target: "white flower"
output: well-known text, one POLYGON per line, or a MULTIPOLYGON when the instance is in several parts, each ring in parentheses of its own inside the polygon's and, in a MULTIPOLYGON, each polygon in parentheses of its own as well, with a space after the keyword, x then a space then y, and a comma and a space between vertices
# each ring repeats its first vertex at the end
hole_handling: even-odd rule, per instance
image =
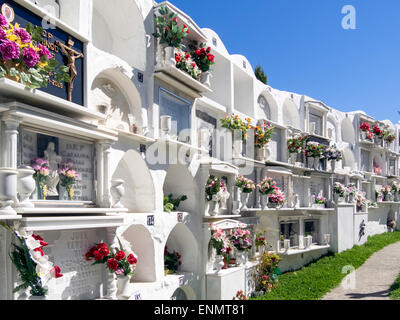
POLYGON ((35 240, 32 236, 25 238, 26 247, 27 246, 29 250, 33 250, 41 247, 40 241, 39 240, 35 240))

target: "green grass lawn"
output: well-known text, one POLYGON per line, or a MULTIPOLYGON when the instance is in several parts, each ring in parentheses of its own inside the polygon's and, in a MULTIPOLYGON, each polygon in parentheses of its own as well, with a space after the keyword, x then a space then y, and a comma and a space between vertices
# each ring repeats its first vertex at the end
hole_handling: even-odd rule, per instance
MULTIPOLYGON (((319 300, 327 293, 338 286, 346 275, 341 272, 344 266, 350 265, 357 269, 374 253, 389 245, 400 241, 400 232, 394 232, 374 236, 369 238, 365 244, 361 246, 355 246, 351 249, 338 254, 326 256, 315 262, 295 272, 289 272, 282 275, 279 280, 279 287, 264 296, 255 298, 255 300, 319 300)), ((393 294, 400 298, 400 277, 394 285, 397 285, 397 291, 393 291, 393 294)))
POLYGON ((399 276, 392 286, 391 285, 390 291, 390 295, 389 293, 390 299, 396 300, 400 300, 400 274, 399 276))

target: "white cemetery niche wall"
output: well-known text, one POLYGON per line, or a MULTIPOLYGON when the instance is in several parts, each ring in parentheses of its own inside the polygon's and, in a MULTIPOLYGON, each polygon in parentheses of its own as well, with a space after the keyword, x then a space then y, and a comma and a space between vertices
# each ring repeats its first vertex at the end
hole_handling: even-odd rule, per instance
POLYGON ((313 195, 318 196, 321 191, 322 191, 322 195, 326 198, 328 198, 328 194, 327 193, 325 180, 322 178, 316 177, 312 177, 309 184, 310 186, 310 196, 312 197, 313 195))
POLYGON ((370 172, 371 171, 370 156, 371 153, 369 151, 362 149, 361 150, 361 171, 368 172, 370 172))
POLYGON ((210 155, 216 155, 216 146, 214 142, 215 140, 215 131, 217 127, 217 119, 206 112, 200 110, 196 110, 197 127, 198 139, 198 146, 203 148, 205 147, 210 150, 210 155), (203 131, 208 132, 208 135, 204 137, 208 137, 209 141, 202 141, 203 137, 202 136, 204 134, 203 131))
POLYGON ((63 277, 58 279, 52 279, 49 283, 49 298, 57 300, 88 300, 98 298, 102 296, 101 288, 105 284, 103 280, 105 269, 104 265, 98 265, 92 266, 92 262, 85 261, 85 254, 95 244, 101 242, 105 235, 104 229, 95 229, 91 230, 47 231, 42 235, 50 245, 44 249, 51 262, 60 267, 63 277))
POLYGON ((282 161, 281 149, 282 143, 282 130, 278 128, 274 128, 274 134, 271 141, 269 142, 268 147, 270 150, 270 156, 268 160, 277 161, 282 161))
MULTIPOLYGON (((94 144, 70 138, 64 138, 45 135, 21 128, 20 141, 18 152, 19 165, 25 165, 32 166, 34 159, 38 157, 45 158, 44 152, 49 146, 50 142, 54 143, 55 148, 54 152, 54 156, 61 157, 61 161, 57 160, 59 168, 63 162, 70 161, 73 165, 73 169, 80 175, 73 187, 74 191, 74 200, 79 201, 92 201, 94 190, 94 144)), ((60 183, 57 185, 58 191, 58 196, 54 196, 54 199, 49 197, 48 200, 66 200, 65 194, 65 190, 60 183)), ((37 199, 36 191, 33 195, 33 199, 37 199)))
POLYGON ((305 179, 297 177, 293 177, 293 193, 298 195, 300 207, 307 207, 309 206, 309 202, 306 198, 306 194, 307 194, 306 190, 308 187, 309 179, 305 179))

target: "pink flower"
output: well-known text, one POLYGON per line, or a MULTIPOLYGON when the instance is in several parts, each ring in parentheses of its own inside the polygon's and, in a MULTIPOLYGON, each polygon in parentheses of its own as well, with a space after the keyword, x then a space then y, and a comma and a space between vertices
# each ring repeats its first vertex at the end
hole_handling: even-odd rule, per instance
POLYGON ((14 30, 14 34, 18 36, 21 40, 22 43, 30 43, 31 41, 31 37, 29 33, 26 30, 22 28, 18 28, 14 30))
POLYGON ((33 48, 25 48, 23 49, 22 58, 27 67, 30 68, 34 67, 39 61, 39 56, 33 48))
POLYGON ((47 47, 42 45, 43 44, 39 44, 38 47, 41 50, 38 52, 40 57, 45 56, 47 56, 48 59, 52 59, 53 57, 53 56, 50 52, 47 47))
POLYGON ((0 14, 0 26, 4 27, 8 27, 9 24, 7 20, 4 16, 0 14))
POLYGON ((4 40, 0 45, 0 52, 4 60, 7 60, 18 59, 20 53, 18 44, 14 42, 8 40, 4 40))

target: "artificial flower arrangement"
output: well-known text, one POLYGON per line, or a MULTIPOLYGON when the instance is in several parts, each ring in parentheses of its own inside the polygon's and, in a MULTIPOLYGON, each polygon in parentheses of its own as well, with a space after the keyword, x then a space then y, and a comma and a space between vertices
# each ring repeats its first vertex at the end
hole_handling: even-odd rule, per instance
POLYGON ((400 192, 400 184, 397 182, 395 180, 392 184, 392 186, 391 190, 393 194, 399 194, 400 192))
POLYGON ((355 198, 356 206, 358 211, 362 210, 363 207, 368 205, 369 204, 369 200, 367 200, 365 192, 357 191, 355 194, 355 198))
POLYGON ((136 255, 131 249, 128 241, 121 237, 118 237, 118 241, 119 247, 109 248, 106 244, 102 242, 92 247, 85 255, 87 261, 94 261, 92 265, 102 264, 106 264, 109 271, 117 276, 125 277, 128 276, 128 277, 133 275, 138 261, 136 255))
POLYGON ((46 47, 40 44, 43 28, 38 26, 33 26, 30 22, 24 29, 17 23, 14 25, 10 24, 4 16, 0 14, 0 77, 5 77, 20 83, 31 89, 47 87, 50 77, 50 73, 54 74, 55 81, 60 82, 70 82, 70 77, 68 74, 69 68, 63 65, 56 70, 58 63, 46 47))
POLYGON ((182 265, 182 261, 181 260, 182 256, 177 252, 174 250, 171 254, 168 250, 168 248, 169 247, 165 246, 164 253, 164 263, 165 273, 168 274, 175 274, 178 272, 178 268, 182 265))
POLYGON ((346 186, 347 191, 346 194, 350 196, 354 196, 358 190, 355 184, 353 183, 351 183, 346 186))
POLYGON ((256 247, 263 247, 267 246, 267 241, 265 235, 265 233, 263 232, 259 232, 261 233, 257 233, 256 236, 255 243, 256 247))
POLYGON ((240 300, 244 301, 248 299, 247 298, 243 291, 244 290, 239 290, 236 294, 236 295, 233 300, 240 300))
POLYGON ((370 125, 365 122, 360 125, 360 130, 364 132, 371 132, 371 128, 370 125))
POLYGON ((15 223, 13 228, 3 222, 0 221, 0 224, 14 235, 18 241, 18 244, 13 243, 10 255, 11 260, 15 266, 19 274, 22 283, 12 291, 15 292, 30 288, 30 295, 37 297, 45 297, 48 291, 46 284, 53 278, 61 278, 62 276, 60 267, 53 264, 42 249, 48 245, 41 236, 33 234, 34 233, 26 231, 22 228, 19 228, 19 224, 15 223))
POLYGON ((380 191, 383 196, 383 201, 387 201, 389 200, 388 197, 391 193, 392 189, 389 185, 385 185, 387 186, 383 186, 380 190, 380 191))
POLYGON ((269 195, 269 203, 275 204, 279 206, 282 206, 285 202, 285 194, 281 191, 279 187, 276 187, 273 192, 269 195))
POLYGON ((32 162, 32 167, 35 172, 33 175, 33 177, 36 182, 38 194, 38 198, 41 199, 46 200, 47 194, 47 192, 46 179, 49 175, 51 171, 49 168, 49 163, 48 161, 41 158, 35 158, 32 162))
POLYGON ((200 81, 201 71, 197 65, 192 59, 190 54, 189 53, 178 50, 175 54, 176 67, 184 72, 188 74, 194 79, 200 81))
POLYGON ((188 199, 186 195, 181 196, 177 198, 173 198, 173 194, 169 194, 168 196, 164 196, 163 200, 164 206, 164 211, 166 212, 170 212, 178 210, 179 207, 181 202, 185 201, 188 199))
POLYGON ((197 47, 195 42, 193 42, 189 44, 189 46, 190 52, 192 60, 193 60, 201 71, 202 72, 207 72, 209 71, 211 66, 215 64, 215 57, 211 52, 211 47, 207 46, 206 44, 202 43, 197 47))
POLYGON ((259 190, 260 194, 264 195, 268 195, 272 193, 276 188, 276 181, 269 177, 265 177, 257 186, 258 190, 259 190))
POLYGON ((256 187, 255 183, 251 180, 242 176, 243 175, 239 175, 236 180, 236 187, 240 188, 240 190, 244 193, 252 193, 256 188, 256 187))
POLYGON ((309 141, 306 146, 305 153, 306 157, 308 157, 321 158, 325 149, 325 146, 322 145, 317 142, 309 141))
POLYGON ((375 202, 370 202, 369 200, 368 204, 368 208, 378 208, 378 204, 375 202))
POLYGON ((256 286, 256 290, 262 294, 269 292, 278 286, 279 275, 281 275, 281 272, 278 266, 281 259, 280 259, 279 255, 275 254, 271 254, 266 252, 262 256, 260 262, 256 267, 256 272, 254 278, 256 286))
POLYGON ((394 141, 396 140, 396 135, 392 132, 389 130, 384 130, 384 134, 383 139, 389 144, 390 144, 394 141))
POLYGON ((232 229, 229 234, 229 239, 232 245, 239 251, 247 251, 251 249, 252 248, 252 244, 250 236, 250 231, 239 226, 239 227, 232 229))
POLYGON ((233 132, 236 130, 240 130, 242 133, 242 139, 243 141, 247 139, 247 130, 251 129, 251 119, 247 118, 245 123, 238 115, 236 115, 232 114, 231 116, 225 115, 224 119, 220 119, 222 128, 224 128, 232 131, 233 132))
POLYGON ((61 164, 61 168, 58 169, 58 173, 60 178, 60 182, 61 186, 65 188, 67 192, 68 200, 73 200, 74 196, 74 189, 73 187, 76 183, 80 176, 74 169, 73 171, 73 163, 68 161, 65 162, 61 164))
POLYGON ((155 17, 157 32, 153 33, 153 35, 156 39, 160 38, 160 44, 164 44, 167 46, 174 47, 178 49, 182 49, 183 40, 188 36, 189 32, 189 28, 185 25, 179 26, 178 23, 177 14, 170 11, 168 7, 161 6, 158 12, 159 12, 160 16, 155 17))
POLYGON ((224 230, 218 228, 213 225, 211 225, 211 242, 212 246, 216 249, 217 255, 221 255, 223 256, 226 264, 229 258, 229 254, 232 250, 232 246, 224 230))
POLYGON ((255 146, 260 149, 261 149, 270 142, 273 136, 275 128, 269 122, 267 123, 264 122, 262 126, 258 126, 254 127, 255 141, 255 146))
POLYGON ((304 149, 305 141, 306 141, 308 137, 295 136, 295 137, 288 139, 287 143, 288 147, 288 152, 291 154, 295 153, 298 154, 302 153, 304 149))
POLYGON ((343 155, 342 152, 337 149, 336 145, 333 145, 324 150, 324 156, 328 161, 332 160, 339 161, 343 159, 343 155))
POLYGON ((345 185, 344 185, 339 182, 335 182, 333 190, 335 194, 336 194, 340 197, 346 197, 348 193, 348 190, 345 185))
POLYGON ((376 124, 373 128, 373 135, 374 133, 375 137, 382 138, 384 137, 384 133, 382 129, 377 125, 376 124))
POLYGON ((226 187, 225 183, 222 181, 220 177, 210 176, 208 180, 205 188, 206 198, 207 201, 220 201, 229 198, 229 194, 226 187))
POLYGON ((318 195, 314 197, 315 199, 315 204, 320 205, 325 205, 327 203, 327 199, 325 197, 318 195))

